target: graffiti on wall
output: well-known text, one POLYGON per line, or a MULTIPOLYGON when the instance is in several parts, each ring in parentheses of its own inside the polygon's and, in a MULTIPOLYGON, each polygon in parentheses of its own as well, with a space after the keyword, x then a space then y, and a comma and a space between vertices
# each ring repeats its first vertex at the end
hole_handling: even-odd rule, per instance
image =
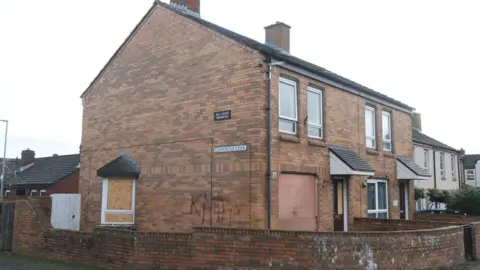
POLYGON ((232 222, 236 220, 240 214, 240 208, 238 203, 233 203, 229 197, 218 192, 212 193, 208 191, 204 192, 192 193, 191 197, 190 214, 200 217, 202 225, 213 225, 218 224, 231 226, 232 222))

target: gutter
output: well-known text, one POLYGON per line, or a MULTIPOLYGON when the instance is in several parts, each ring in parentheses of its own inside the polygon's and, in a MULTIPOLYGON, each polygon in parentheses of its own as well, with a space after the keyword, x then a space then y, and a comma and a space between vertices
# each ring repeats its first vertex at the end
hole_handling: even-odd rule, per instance
MULTIPOLYGON (((433 168, 434 184, 434 189, 438 188, 437 187, 437 183, 436 166, 436 152, 438 151, 433 150, 433 168)), ((436 202, 435 204, 435 208, 438 208, 438 204, 436 202)))

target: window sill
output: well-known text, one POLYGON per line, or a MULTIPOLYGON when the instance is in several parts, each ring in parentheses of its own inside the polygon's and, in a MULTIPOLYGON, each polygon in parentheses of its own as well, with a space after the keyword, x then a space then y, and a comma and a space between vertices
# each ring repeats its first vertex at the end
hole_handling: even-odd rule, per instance
POLYGON ((309 145, 321 147, 326 147, 326 144, 324 140, 316 138, 309 138, 308 141, 309 145))
POLYGON ((383 156, 386 157, 391 158, 395 158, 395 154, 391 152, 383 152, 383 156))
POLYGON ((283 135, 279 135, 281 136, 279 137, 281 141, 284 141, 296 143, 300 143, 300 138, 299 138, 296 136, 292 134, 281 134, 283 135))
POLYGON ((366 151, 367 155, 373 155, 377 156, 379 155, 379 151, 375 150, 377 149, 367 148, 366 151))

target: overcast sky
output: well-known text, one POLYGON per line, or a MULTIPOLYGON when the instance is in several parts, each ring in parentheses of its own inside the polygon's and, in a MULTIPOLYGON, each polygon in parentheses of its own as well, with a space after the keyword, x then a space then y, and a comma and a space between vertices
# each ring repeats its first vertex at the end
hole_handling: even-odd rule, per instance
MULTIPOLYGON (((252 0, 202 0, 201 12, 203 18, 259 41, 264 41, 264 26, 281 20, 291 26, 291 53, 415 107, 422 114, 423 132, 455 148, 464 147, 468 153, 480 153, 479 124, 480 90, 478 80, 480 76, 480 17, 478 13, 480 1, 394 1, 252 0)), ((37 156, 78 153, 80 143, 82 109, 80 95, 152 4, 154 0, 84 0, 80 1, 42 0, 0 0, 0 119, 10 120, 7 153, 9 157, 19 156, 22 149, 29 148, 36 151, 37 156)), ((0 123, 0 149, 3 150, 4 126, 0 123)))

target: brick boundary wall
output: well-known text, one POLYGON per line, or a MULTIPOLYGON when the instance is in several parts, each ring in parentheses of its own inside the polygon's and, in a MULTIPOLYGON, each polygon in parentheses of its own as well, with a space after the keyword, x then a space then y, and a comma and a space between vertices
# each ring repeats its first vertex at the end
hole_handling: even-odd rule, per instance
POLYGON ((433 213, 435 214, 429 213, 415 213, 414 216, 414 220, 436 221, 449 222, 461 222, 466 223, 480 221, 480 216, 465 215, 443 214, 433 213))
POLYGON ((192 233, 160 233, 132 232, 101 228, 96 228, 92 233, 55 230, 48 227, 42 219, 41 206, 31 204, 33 200, 16 202, 13 252, 18 254, 36 256, 60 261, 82 263, 100 267, 122 269, 296 269, 433 269, 464 263, 463 227, 454 226, 413 231, 375 232, 351 232, 347 233, 274 231, 222 228, 193 228, 192 233))
POLYGON ((353 231, 393 231, 416 230, 421 230, 433 228, 439 228, 458 225, 464 225, 466 222, 457 222, 437 221, 415 220, 388 219, 382 219, 360 218, 354 218, 353 231))

